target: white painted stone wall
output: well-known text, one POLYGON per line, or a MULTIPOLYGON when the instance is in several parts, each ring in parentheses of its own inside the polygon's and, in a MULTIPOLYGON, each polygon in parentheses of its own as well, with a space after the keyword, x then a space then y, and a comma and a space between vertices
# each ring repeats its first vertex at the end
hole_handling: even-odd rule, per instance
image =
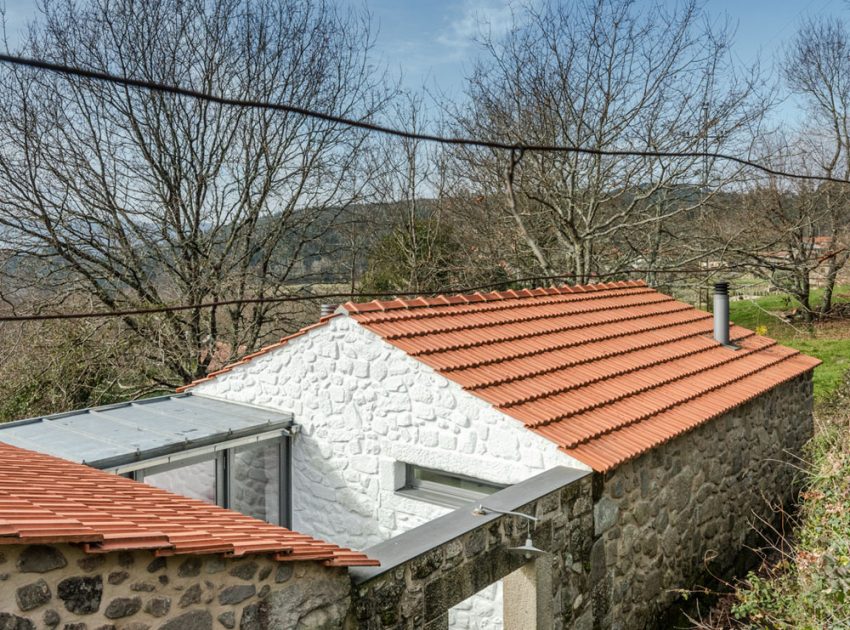
MULTIPOLYGON (((399 495, 396 491, 403 483, 405 462, 504 484, 516 483, 557 465, 588 468, 494 408, 342 315, 284 346, 193 388, 194 393, 291 411, 302 432, 293 440, 293 529, 361 550, 444 514, 447 509, 399 495)), ((501 600, 493 591, 455 612, 456 627, 501 627, 501 600)))

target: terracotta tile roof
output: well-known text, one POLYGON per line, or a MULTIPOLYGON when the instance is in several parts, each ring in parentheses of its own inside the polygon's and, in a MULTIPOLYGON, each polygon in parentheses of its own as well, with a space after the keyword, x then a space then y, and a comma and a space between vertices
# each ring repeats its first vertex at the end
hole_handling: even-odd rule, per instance
POLYGON ((270 554, 279 561, 316 560, 331 566, 376 565, 375 561, 362 554, 228 510, 59 458, 0 443, 0 544, 80 543, 88 553, 104 553, 117 550, 150 549, 157 555, 198 554, 220 553, 230 557, 256 553, 270 554))
POLYGON ((600 472, 611 468, 752 399, 783 382, 814 368, 819 361, 735 325, 730 336, 740 349, 725 348, 712 339, 712 316, 649 288, 644 282, 618 282, 605 284, 388 301, 344 305, 352 318, 367 328, 559 446, 565 452, 600 472))

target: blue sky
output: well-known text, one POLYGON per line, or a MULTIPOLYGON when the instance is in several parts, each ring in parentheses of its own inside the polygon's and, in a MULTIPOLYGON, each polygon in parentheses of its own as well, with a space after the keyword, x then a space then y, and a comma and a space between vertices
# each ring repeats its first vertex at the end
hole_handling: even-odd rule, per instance
MULTIPOLYGON (((509 0, 341 0, 365 4, 374 18, 378 32, 375 52, 378 60, 387 64, 392 71, 401 71, 407 86, 414 88, 424 85, 442 90, 448 96, 459 96, 462 90, 464 73, 469 69, 476 52, 473 39, 477 32, 479 17, 485 17, 496 31, 506 25, 510 14, 509 0)), ((743 62, 752 62, 760 55, 765 62, 769 62, 793 34, 801 19, 807 16, 821 14, 846 14, 850 20, 850 6, 843 0, 706 0, 707 9, 715 17, 728 16, 737 27, 734 52, 743 62)), ((13 44, 17 34, 36 13, 36 0, 5 0, 8 31, 13 44)))
MULTIPOLYGON (((414 88, 425 84, 432 88, 436 86, 449 96, 458 96, 462 91, 464 75, 469 69, 476 52, 473 42, 479 17, 487 18, 495 31, 505 26, 510 15, 509 0, 367 0, 367 4, 379 28, 376 52, 393 69, 402 71, 407 85, 414 88)), ((843 0, 707 0, 706 9, 715 18, 728 17, 736 31, 733 53, 743 62, 749 64, 760 59, 766 68, 794 33, 798 24, 806 17, 821 14, 846 15, 850 20, 850 6, 843 0)), ((796 116, 794 109, 791 105, 780 108, 784 116, 796 116)))

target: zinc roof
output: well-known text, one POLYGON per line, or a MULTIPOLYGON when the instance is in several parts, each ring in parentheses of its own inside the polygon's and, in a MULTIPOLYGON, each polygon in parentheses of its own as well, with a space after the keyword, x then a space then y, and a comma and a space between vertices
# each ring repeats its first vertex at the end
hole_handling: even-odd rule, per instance
POLYGON ((178 394, 74 411, 0 424, 0 441, 101 468, 137 461, 287 427, 293 423, 290 413, 190 394, 178 394))
POLYGON ((733 324, 730 337, 738 349, 724 347, 712 338, 712 316, 651 288, 639 281, 347 304, 343 306, 358 323, 536 432, 557 444, 561 450, 598 471, 606 471, 752 399, 778 385, 814 368, 820 361, 733 324))
POLYGON ((228 510, 56 457, 24 449, 0 442, 0 544, 80 543, 87 553, 148 549, 159 555, 220 553, 230 557, 254 553, 270 554, 279 561, 315 560, 333 566, 376 565, 366 555, 228 510))

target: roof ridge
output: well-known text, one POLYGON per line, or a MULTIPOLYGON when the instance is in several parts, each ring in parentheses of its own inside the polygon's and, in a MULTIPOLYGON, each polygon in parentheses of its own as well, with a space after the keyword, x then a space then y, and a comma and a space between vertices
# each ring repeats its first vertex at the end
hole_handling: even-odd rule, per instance
MULTIPOLYGON (((668 302, 678 302, 673 298, 657 293, 662 299, 638 301, 633 303, 619 306, 601 306, 597 304, 590 308, 568 312, 557 312, 523 317, 505 321, 495 322, 484 322, 472 323, 461 326, 446 326, 442 328, 437 328, 423 332, 417 332, 390 334, 382 337, 387 340, 406 339, 428 335, 433 335, 505 325, 530 322, 563 317, 569 317, 608 310, 612 311, 653 304, 662 304, 668 302)), ((377 326, 387 322, 368 322, 368 326, 377 326)), ((602 299, 608 296, 597 296, 602 299)))
MULTIPOLYGON (((455 371, 478 368, 503 362, 505 359, 510 360, 520 359, 585 344, 592 343, 599 343, 634 334, 657 331, 677 326, 684 326, 711 319, 711 315, 706 313, 686 322, 679 321, 648 327, 632 331, 620 332, 578 341, 574 341, 514 354, 507 357, 500 357, 495 359, 485 360, 439 369, 440 373, 450 373, 455 371)), ((661 313, 656 316, 666 315, 669 313, 661 313)))
POLYGON ((537 305, 552 305, 585 302, 613 297, 649 294, 665 295, 645 286, 620 287, 592 292, 559 294, 532 296, 523 296, 496 301, 465 302, 430 304, 417 304, 409 308, 395 308, 385 311, 350 312, 351 316, 368 318, 375 317, 364 323, 372 325, 411 320, 423 320, 454 315, 456 311, 448 310, 454 307, 474 307, 463 310, 463 314, 497 312, 525 307, 525 303, 518 303, 518 300, 534 297, 537 305), (431 312, 411 312, 413 309, 428 306, 431 312))
MULTIPOLYGON (((693 350, 680 354, 619 370, 614 371, 573 384, 538 392, 537 393, 496 405, 500 409, 506 409, 552 395, 572 390, 579 390, 584 387, 606 380, 612 377, 621 376, 649 368, 657 367, 671 362, 692 357, 698 354, 721 349, 723 345, 717 344, 693 350)), ((619 400, 625 397, 619 397, 588 406, 584 410, 568 414, 565 418, 578 413, 619 400)), ((650 386, 633 392, 629 395, 634 395, 651 389, 655 386, 650 386)), ((751 332, 736 338, 737 340, 746 339, 756 334, 751 332)), ((765 348, 757 348, 738 355, 742 357, 765 348)), ((610 356, 621 356, 644 348, 640 348, 622 353, 618 353, 610 356)), ((729 361, 727 360, 709 366, 704 369, 710 369, 729 361)), ((774 342, 764 347, 769 347, 777 342, 774 342)), ((695 334, 691 337, 697 337, 701 334, 695 334)), ((689 372, 682 377, 690 376, 689 372)), ((566 367, 573 368, 574 364, 566 367)), ((671 382, 677 379, 670 379, 671 382)))
MULTIPOLYGON (((529 333, 517 334, 484 341, 459 344, 457 344, 408 353, 409 355, 414 357, 427 356, 447 351, 479 347, 504 342, 540 336, 551 333, 564 332, 570 330, 579 330, 583 328, 598 326, 599 322, 590 322, 577 325, 560 327, 541 332, 537 331, 529 333)), ((649 316, 645 314, 638 314, 611 320, 605 323, 619 323, 643 318, 649 316)), ((661 313, 655 313, 652 315, 661 315, 681 312, 695 309, 687 305, 661 313)))
POLYGON ((439 294, 433 297, 419 296, 405 300, 401 298, 386 301, 376 300, 360 303, 349 301, 342 305, 350 314, 361 314, 378 311, 431 307, 441 303, 446 306, 467 303, 475 303, 539 297, 545 295, 569 294, 602 291, 621 288, 635 288, 648 285, 642 280, 634 280, 582 285, 566 285, 528 289, 483 292, 479 291, 465 294, 459 293, 453 295, 439 294))
MULTIPOLYGON (((683 398, 654 411, 644 413, 631 419, 596 432, 569 443, 560 445, 564 448, 573 448, 619 429, 634 425, 652 417, 717 390, 721 389, 750 376, 757 374, 769 368, 799 355, 799 351, 789 348, 791 353, 767 363, 739 377, 730 378, 719 383, 702 389, 683 398)), ((697 371, 618 398, 609 402, 619 402, 628 398, 657 388, 701 373, 697 371)), ((747 354, 756 354, 768 348, 777 346, 787 348, 775 342, 761 349, 748 352, 747 354)), ((533 429, 546 426, 555 420, 527 426, 533 429)), ((733 361, 725 361, 708 369, 715 369, 733 361)), ((585 413, 598 407, 594 407, 580 412, 585 413)), ((571 414, 567 417, 575 416, 580 414, 571 414)), ((744 355, 738 355, 735 360, 744 355)))

